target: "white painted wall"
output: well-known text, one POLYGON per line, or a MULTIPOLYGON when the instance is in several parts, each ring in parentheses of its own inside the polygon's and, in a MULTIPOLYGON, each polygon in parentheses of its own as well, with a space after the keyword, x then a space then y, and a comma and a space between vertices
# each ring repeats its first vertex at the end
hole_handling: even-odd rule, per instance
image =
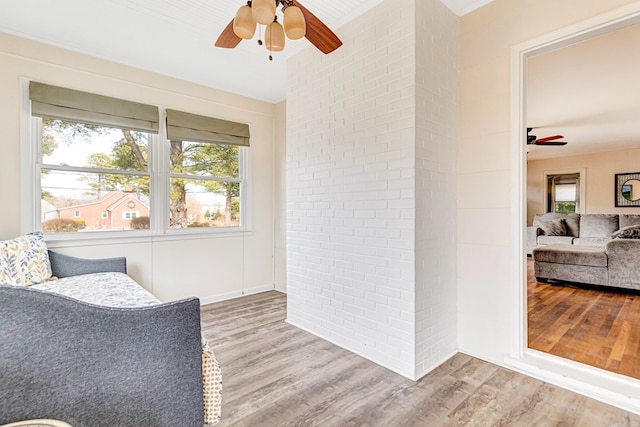
POLYGON ((455 131, 457 52, 446 44, 456 44, 457 30, 455 15, 435 0, 417 6, 414 0, 386 1, 339 30, 344 46, 327 57, 310 48, 291 59, 288 64, 287 125, 287 215, 288 321, 413 379, 425 373, 455 352, 455 131), (416 25, 430 25, 419 31, 424 43, 416 44, 416 25), (434 37, 444 43, 434 45, 434 37), (434 263, 449 257, 442 265, 434 263))
POLYGON ((46 83, 231 120, 251 124, 253 231, 244 234, 215 238, 167 240, 152 238, 119 244, 63 247, 59 251, 78 256, 96 257, 111 256, 127 256, 130 273, 133 277, 162 300, 171 300, 189 296, 197 296, 206 301, 240 295, 244 292, 273 288, 274 215, 274 105, 245 98, 58 48, 0 33, 0 128, 2 132, 2 155, 0 159, 0 198, 3 202, 2 219, 0 223, 0 238, 10 238, 20 234, 20 131, 19 126, 20 78, 25 77, 46 83))
POLYGON ((512 234, 509 224, 519 206, 510 206, 511 191, 519 191, 510 186, 510 171, 518 166, 510 163, 510 113, 519 106, 510 105, 510 54, 513 46, 633 2, 629 0, 570 0, 559 2, 552 0, 497 0, 461 18, 461 59, 459 120, 458 241, 458 340, 461 351, 501 364, 517 347, 518 327, 518 289, 524 284, 513 282, 511 240, 518 238, 512 234))
POLYGON ((275 288, 282 292, 286 292, 286 210, 286 102, 284 101, 276 105, 275 110, 275 126, 274 159, 274 230, 275 247, 274 254, 274 276, 275 288))
POLYGON ((634 150, 624 150, 575 156, 529 161, 527 169, 527 212, 528 224, 532 224, 533 216, 537 213, 544 213, 546 192, 545 172, 553 173, 555 171, 585 169, 585 198, 580 202, 584 204, 585 213, 638 214, 638 208, 629 208, 615 207, 614 190, 614 179, 616 173, 632 173, 640 171, 640 149, 634 150))

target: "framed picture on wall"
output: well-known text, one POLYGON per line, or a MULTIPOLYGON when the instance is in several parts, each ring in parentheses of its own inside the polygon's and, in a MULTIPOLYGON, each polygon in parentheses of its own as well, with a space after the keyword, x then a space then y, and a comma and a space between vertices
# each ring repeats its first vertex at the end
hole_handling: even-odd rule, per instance
POLYGON ((615 207, 640 207, 640 172, 635 172, 633 173, 625 173, 615 174, 614 185, 615 183, 614 193, 615 207))

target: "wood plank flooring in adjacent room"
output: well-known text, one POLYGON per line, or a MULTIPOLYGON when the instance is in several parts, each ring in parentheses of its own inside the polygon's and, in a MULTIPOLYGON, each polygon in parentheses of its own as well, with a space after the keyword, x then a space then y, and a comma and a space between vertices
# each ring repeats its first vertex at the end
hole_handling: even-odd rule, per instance
POLYGON ((223 372, 223 406, 221 426, 269 427, 276 426, 380 426, 391 427, 422 426, 545 426, 550 425, 585 426, 640 426, 640 417, 599 402, 463 354, 458 354, 417 382, 409 380, 350 352, 286 323, 286 295, 273 291, 204 306, 202 310, 203 333, 209 341, 221 364, 223 372))
POLYGON ((533 260, 528 259, 528 346, 534 349, 624 375, 640 379, 640 295, 630 292, 576 287, 541 283, 537 283, 533 271, 533 260))

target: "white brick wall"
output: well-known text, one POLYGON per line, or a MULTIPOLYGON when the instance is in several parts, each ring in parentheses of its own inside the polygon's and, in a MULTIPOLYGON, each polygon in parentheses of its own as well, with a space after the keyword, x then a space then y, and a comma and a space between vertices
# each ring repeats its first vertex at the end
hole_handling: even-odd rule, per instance
POLYGON ((416 61, 417 65, 416 94, 416 290, 416 377, 421 377, 454 353, 457 349, 456 288, 456 229, 457 207, 456 201, 457 181, 456 122, 459 59, 458 48, 459 18, 438 0, 422 0, 416 2, 416 61))
MULTIPOLYGON (((410 378, 433 364, 455 338, 455 191, 455 180, 451 176, 455 171, 455 152, 450 127, 455 126, 455 117, 447 114, 455 109, 455 84, 452 93, 450 84, 455 78, 457 62, 446 68, 448 75, 435 74, 444 80, 446 108, 438 105, 440 100, 430 96, 429 91, 438 89, 440 82, 425 82, 432 77, 423 71, 432 64, 416 53, 416 23, 422 24, 415 12, 430 14, 433 8, 441 15, 439 0, 428 0, 428 5, 416 8, 415 0, 388 0, 337 31, 345 45, 326 57, 313 49, 306 49, 288 62, 287 123, 287 265, 288 321, 373 360, 410 378), (446 150, 438 148, 439 138, 428 138, 436 124, 451 144, 446 150), (428 252, 440 244, 446 244, 439 257, 417 258, 416 246, 428 252), (442 215, 437 215, 433 199, 446 207, 442 215), (416 200, 416 189, 435 195, 427 200, 421 193, 416 200), (429 120, 417 120, 418 114, 429 114, 429 120), (437 158, 430 153, 437 147, 437 158)), ((446 46, 433 57, 449 60, 446 46)), ((446 37, 457 34, 455 30, 443 33, 446 37)))

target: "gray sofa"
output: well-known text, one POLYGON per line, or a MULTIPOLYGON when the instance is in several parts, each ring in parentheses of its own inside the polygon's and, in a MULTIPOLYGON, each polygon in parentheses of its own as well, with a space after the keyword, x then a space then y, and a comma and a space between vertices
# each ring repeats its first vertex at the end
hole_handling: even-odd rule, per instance
POLYGON ((640 215, 594 214, 579 215, 575 214, 545 214, 534 217, 534 226, 528 228, 528 246, 534 260, 534 273, 539 283, 554 280, 589 284, 628 289, 640 289, 640 223, 640 215))
POLYGON ((548 213, 546 214, 536 214, 533 219, 533 224, 527 228, 527 254, 531 255, 534 248, 545 245, 558 244, 564 244, 604 248, 613 233, 620 229, 635 225, 640 225, 640 215, 626 214, 566 214, 548 213), (562 225, 557 224, 561 221, 564 225, 564 232, 562 232, 562 225))
MULTIPOLYGON (((65 421, 75 427, 128 426, 204 426, 201 331, 200 326, 200 305, 197 298, 139 308, 118 308, 97 306, 64 296, 27 287, 0 285, 0 424, 38 418, 51 418, 65 421)), ((59 277, 108 271, 126 272, 125 258, 102 260, 85 260, 49 252, 53 274, 59 277)))

